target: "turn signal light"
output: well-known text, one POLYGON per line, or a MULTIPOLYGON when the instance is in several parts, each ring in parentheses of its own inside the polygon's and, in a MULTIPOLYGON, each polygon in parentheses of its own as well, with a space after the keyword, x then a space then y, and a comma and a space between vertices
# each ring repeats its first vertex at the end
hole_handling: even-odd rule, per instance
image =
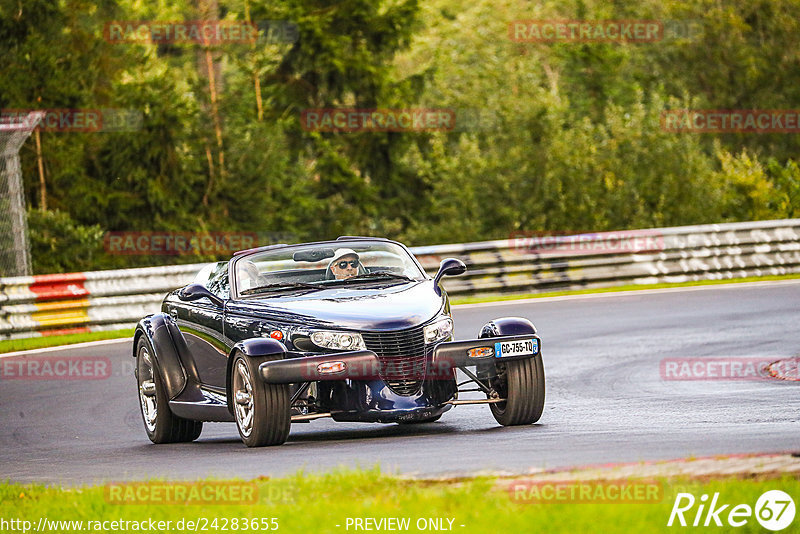
POLYGON ((283 339, 283 333, 279 330, 275 330, 270 333, 270 337, 279 341, 283 339))
POLYGON ((321 374, 332 374, 341 372, 345 371, 346 367, 345 362, 341 361, 330 362, 322 363, 317 366, 317 371, 321 374))
POLYGON ((490 357, 494 355, 494 349, 491 347, 481 347, 477 348, 473 348, 468 351, 468 356, 471 358, 479 358, 490 357))

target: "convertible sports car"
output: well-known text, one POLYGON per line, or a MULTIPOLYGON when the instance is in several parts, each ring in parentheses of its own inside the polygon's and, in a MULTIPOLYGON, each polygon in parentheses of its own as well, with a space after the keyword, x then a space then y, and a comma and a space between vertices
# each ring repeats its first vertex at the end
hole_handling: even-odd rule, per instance
POLYGON ((334 420, 409 424, 434 422, 455 404, 487 404, 501 426, 535 423, 542 415, 545 393, 540 340, 532 323, 525 318, 500 318, 487 322, 474 340, 453 341, 453 324, 448 296, 440 284, 442 276, 463 274, 467 268, 459 259, 444 259, 434 279, 429 277, 405 245, 386 239, 344 236, 334 241, 292 245, 274 245, 238 252, 228 261, 205 266, 192 284, 166 295, 160 313, 143 318, 135 330, 133 352, 142 415, 147 435, 154 443, 183 442, 198 439, 204 421, 235 421, 242 441, 250 447, 281 444, 287 440, 291 424, 330 416, 334 420), (469 391, 485 394, 485 398, 462 399, 459 394, 469 391), (457 383, 459 369, 466 380, 457 383))

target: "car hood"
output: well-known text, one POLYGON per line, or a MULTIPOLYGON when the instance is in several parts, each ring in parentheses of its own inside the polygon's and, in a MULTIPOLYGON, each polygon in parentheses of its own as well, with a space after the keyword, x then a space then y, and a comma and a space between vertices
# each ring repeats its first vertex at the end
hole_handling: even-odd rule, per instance
POLYGON ((446 296, 435 293, 432 279, 415 282, 386 284, 386 283, 339 287, 307 292, 303 290, 287 293, 275 293, 229 303, 228 312, 256 316, 284 323, 298 323, 314 326, 334 327, 361 330, 394 330, 417 326, 435 317, 445 305, 446 296))

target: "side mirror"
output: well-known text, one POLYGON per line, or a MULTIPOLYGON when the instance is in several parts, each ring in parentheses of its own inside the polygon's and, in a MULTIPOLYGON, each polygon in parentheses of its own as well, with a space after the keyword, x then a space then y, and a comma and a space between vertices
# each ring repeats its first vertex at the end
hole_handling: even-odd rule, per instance
POLYGON ((222 299, 209 291, 203 284, 194 283, 188 285, 180 290, 178 294, 179 299, 183 301, 195 301, 205 297, 218 306, 222 306, 224 303, 222 299))
POLYGON ((434 278, 434 286, 437 292, 440 292, 440 288, 439 284, 441 279, 445 276, 456 276, 465 273, 467 269, 464 263, 460 260, 456 258, 447 258, 441 261, 439 270, 438 271, 434 278))

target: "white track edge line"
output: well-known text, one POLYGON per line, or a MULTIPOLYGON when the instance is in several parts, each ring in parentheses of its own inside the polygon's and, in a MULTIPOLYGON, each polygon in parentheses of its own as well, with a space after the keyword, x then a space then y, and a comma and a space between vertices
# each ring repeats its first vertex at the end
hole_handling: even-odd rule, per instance
POLYGON ((101 340, 70 344, 33 349, 4 353, 0 354, 0 359, 15 356, 21 356, 41 353, 46 352, 52 352, 77 348, 86 348, 105 345, 115 344, 125 342, 130 342, 134 339, 131 337, 126 337, 124 338, 118 338, 101 340))

